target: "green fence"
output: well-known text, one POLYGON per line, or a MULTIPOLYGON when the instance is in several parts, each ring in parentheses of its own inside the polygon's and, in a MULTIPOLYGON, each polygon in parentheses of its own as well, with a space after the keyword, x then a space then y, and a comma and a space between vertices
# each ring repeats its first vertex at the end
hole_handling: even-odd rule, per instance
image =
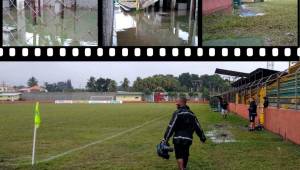
POLYGON ((277 108, 296 109, 300 109, 300 101, 299 103, 300 95, 300 74, 299 69, 298 71, 292 74, 288 74, 288 75, 282 77, 278 77, 271 85, 267 86, 267 95, 269 98, 270 106, 279 107, 277 108))

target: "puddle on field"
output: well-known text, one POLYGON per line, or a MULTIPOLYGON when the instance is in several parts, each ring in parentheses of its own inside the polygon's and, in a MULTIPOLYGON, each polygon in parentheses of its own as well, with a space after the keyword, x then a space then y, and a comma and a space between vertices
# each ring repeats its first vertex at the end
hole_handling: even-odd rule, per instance
POLYGON ((31 12, 27 7, 24 11, 19 11, 18 13, 16 9, 7 10, 3 10, 3 45, 6 46, 98 46, 98 10, 77 9, 76 11, 69 9, 64 9, 64 16, 62 19, 61 15, 55 13, 54 8, 45 8, 40 16, 37 20, 38 24, 34 26, 31 12), (8 29, 12 30, 14 31, 4 31, 8 29))
POLYGON ((255 6, 250 7, 246 4, 242 4, 242 5, 236 7, 232 7, 224 9, 220 11, 216 12, 216 14, 225 15, 225 16, 227 15, 243 17, 257 17, 266 15, 265 13, 260 11, 261 12, 257 12, 255 9, 255 6))
POLYGON ((262 16, 266 14, 264 13, 255 12, 254 10, 249 9, 247 5, 241 5, 239 11, 239 16, 242 17, 253 17, 262 16))
POLYGON ((234 138, 232 133, 228 130, 228 126, 221 124, 216 124, 213 129, 214 130, 208 131, 207 130, 206 136, 212 140, 212 142, 217 144, 226 143, 236 142, 236 140, 234 138))

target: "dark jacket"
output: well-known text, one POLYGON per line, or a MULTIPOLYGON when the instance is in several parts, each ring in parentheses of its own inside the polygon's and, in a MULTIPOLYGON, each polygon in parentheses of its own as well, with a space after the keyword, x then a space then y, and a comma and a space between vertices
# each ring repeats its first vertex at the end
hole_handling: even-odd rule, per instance
POLYGON ((267 99, 266 97, 263 104, 265 109, 266 108, 270 105, 269 104, 268 97, 267 99))
POLYGON ((228 106, 228 104, 225 100, 221 105, 222 109, 227 110, 228 106))
POLYGON ((254 115, 258 114, 257 113, 257 106, 255 101, 251 101, 253 102, 250 102, 250 105, 248 111, 249 109, 249 115, 253 114, 254 115))
POLYGON ((203 143, 206 139, 203 131, 201 128, 200 124, 195 115, 189 108, 190 107, 186 106, 180 108, 174 112, 169 124, 164 135, 164 140, 168 142, 169 138, 173 135, 173 143, 176 144, 191 145, 192 143, 194 130, 203 143))

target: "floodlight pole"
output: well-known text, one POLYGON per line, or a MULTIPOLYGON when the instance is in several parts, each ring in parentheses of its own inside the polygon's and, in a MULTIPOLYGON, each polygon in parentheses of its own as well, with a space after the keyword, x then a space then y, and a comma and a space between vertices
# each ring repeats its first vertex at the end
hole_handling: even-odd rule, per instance
POLYGON ((34 165, 35 161, 35 150, 36 140, 36 136, 37 128, 35 124, 34 128, 33 141, 32 156, 32 167, 34 165))

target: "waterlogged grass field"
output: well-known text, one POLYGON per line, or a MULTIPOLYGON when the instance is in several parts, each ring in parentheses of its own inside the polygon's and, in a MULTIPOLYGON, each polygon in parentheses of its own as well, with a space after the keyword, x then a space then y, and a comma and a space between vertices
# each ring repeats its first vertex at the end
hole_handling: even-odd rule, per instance
MULTIPOLYGON (((40 104, 42 122, 38 131, 36 149, 36 159, 38 163, 34 169, 45 170, 113 169, 139 170, 144 169, 177 169, 173 152, 169 160, 163 160, 156 155, 155 145, 162 139, 164 131, 175 108, 175 104, 138 104, 100 105, 74 104, 70 105, 40 104)), ((266 131, 260 132, 248 132, 246 127, 247 121, 235 115, 231 114, 227 120, 222 119, 218 113, 211 111, 207 105, 191 104, 191 108, 196 114, 206 132, 213 130, 217 127, 222 127, 232 134, 235 142, 217 144, 208 139, 207 143, 201 144, 199 139, 195 136, 194 142, 191 148, 191 155, 188 168, 194 170, 205 169, 300 169, 300 147, 282 139, 278 136, 266 131)), ((33 129, 33 104, 1 104, 0 109, 0 169, 31 169, 31 160, 33 129)))
POLYGON ((250 45, 251 46, 297 46, 298 42, 298 4, 298 0, 265 0, 264 2, 252 3, 245 3, 248 9, 258 13, 263 13, 263 16, 249 17, 240 17, 235 11, 231 11, 226 14, 222 12, 203 17, 203 32, 202 41, 205 46, 225 46, 234 43, 231 41, 236 41, 235 45, 242 46, 250 45), (212 41, 216 44, 207 43, 212 41), (261 43, 261 39, 264 41, 261 43))

